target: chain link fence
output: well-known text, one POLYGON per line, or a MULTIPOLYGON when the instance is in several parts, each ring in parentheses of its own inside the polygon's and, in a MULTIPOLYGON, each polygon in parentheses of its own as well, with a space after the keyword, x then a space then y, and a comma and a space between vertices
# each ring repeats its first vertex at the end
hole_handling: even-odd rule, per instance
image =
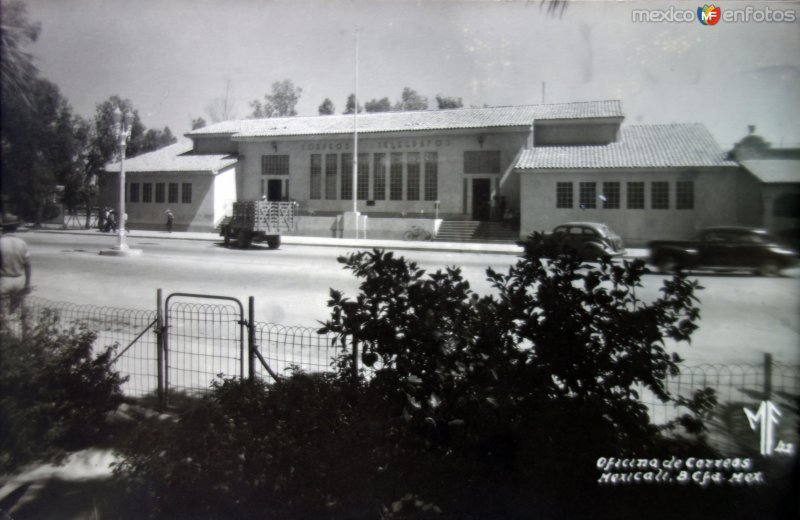
MULTIPOLYGON (((34 320, 48 311, 54 311, 65 328, 80 322, 97 333, 97 346, 117 345, 116 369, 128 379, 123 388, 126 394, 136 398, 161 392, 160 381, 163 376, 165 388, 190 393, 206 391, 216 377, 258 377, 266 380, 287 375, 290 369, 296 368, 308 372, 331 371, 333 359, 342 353, 341 346, 334 345, 334 334, 319 334, 316 329, 252 321, 252 298, 250 304, 250 316, 246 319, 243 306, 236 300, 220 302, 169 300, 163 311, 163 329, 158 312, 55 302, 36 297, 27 298, 24 312, 34 320), (163 341, 163 360, 158 354, 163 341)), ((679 374, 667 379, 667 388, 671 394, 688 398, 697 390, 711 388, 715 391, 718 402, 711 419, 712 426, 721 430, 751 432, 742 408, 756 409, 761 401, 772 400, 783 412, 782 427, 796 427, 798 400, 800 396, 800 366, 775 363, 767 354, 761 363, 747 364, 682 366, 679 374)), ((687 410, 663 403, 650 393, 639 388, 641 401, 647 406, 653 423, 664 424, 676 418, 687 410)), ((202 298, 225 298, 210 296, 198 296, 202 298)))
POLYGON ((25 298, 25 304, 13 314, 9 324, 16 333, 21 333, 23 325, 23 318, 29 319, 31 323, 36 323, 47 313, 53 313, 57 318, 59 326, 69 328, 75 325, 83 325, 96 333, 95 345, 100 347, 117 345, 115 367, 123 375, 129 378, 122 388, 126 395, 137 397, 153 393, 157 390, 157 346, 156 337, 153 331, 157 315, 156 311, 137 310, 60 302, 56 302, 33 296, 25 298))

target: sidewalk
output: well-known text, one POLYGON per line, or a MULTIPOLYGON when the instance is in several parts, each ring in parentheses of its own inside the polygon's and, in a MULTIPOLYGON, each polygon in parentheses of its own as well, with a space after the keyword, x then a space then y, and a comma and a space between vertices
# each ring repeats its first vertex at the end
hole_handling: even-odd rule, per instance
MULTIPOLYGON (((282 247, 292 245, 368 249, 376 248, 380 249, 485 254, 497 254, 520 255, 524 249, 516 244, 502 243, 450 242, 416 241, 318 237, 282 235, 282 247)), ((202 232, 171 232, 152 230, 131 230, 127 237, 131 239, 168 239, 191 240, 218 242, 222 240, 218 233, 202 232)), ((112 237, 113 233, 102 233, 97 230, 41 228, 33 232, 38 232, 112 237)), ((648 249, 628 249, 624 259, 644 258, 648 256, 648 249)))

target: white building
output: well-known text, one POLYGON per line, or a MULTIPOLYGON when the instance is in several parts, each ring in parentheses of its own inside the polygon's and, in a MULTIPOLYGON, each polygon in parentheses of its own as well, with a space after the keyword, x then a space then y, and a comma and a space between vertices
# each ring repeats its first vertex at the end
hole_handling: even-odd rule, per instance
POLYGON ((656 238, 686 238, 701 227, 726 224, 759 224, 761 205, 757 182, 726 156, 702 125, 690 124, 626 126, 619 100, 542 105, 358 114, 358 181, 352 186, 354 116, 346 115, 239 120, 218 123, 187 133, 193 144, 170 147, 126 161, 129 223, 133 227, 160 227, 167 206, 175 213, 176 229, 214 229, 233 200, 295 200, 301 212, 297 234, 343 236, 343 213, 352 210, 354 190, 359 212, 366 216, 368 238, 398 238, 413 224, 437 230, 441 221, 494 221, 511 212, 519 223, 514 236, 520 237, 574 219, 606 222, 632 244, 656 238))

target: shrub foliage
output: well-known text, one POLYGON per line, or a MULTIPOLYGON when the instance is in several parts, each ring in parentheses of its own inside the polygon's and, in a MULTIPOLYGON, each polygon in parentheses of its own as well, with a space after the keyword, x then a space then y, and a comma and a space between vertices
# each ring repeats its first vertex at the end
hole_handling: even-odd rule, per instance
POLYGON ((4 314, 0 328, 0 425, 0 470, 10 470, 26 462, 58 459, 68 451, 90 446, 102 438, 105 415, 119 406, 124 398, 120 386, 124 380, 111 366, 115 347, 108 347, 96 353, 93 349, 96 334, 80 324, 67 329, 61 328, 55 314, 50 313, 35 321, 28 319, 23 309, 18 333, 11 330, 8 316, 4 314))
POLYGON ((339 260, 361 281, 359 293, 352 299, 332 289, 330 301, 331 314, 321 331, 334 332, 343 348, 331 374, 295 374, 276 384, 230 380, 218 381, 209 394, 172 421, 155 421, 144 426, 142 435, 127 448, 120 475, 127 475, 149 504, 166 517, 317 518, 625 518, 623 508, 653 497, 613 489, 614 501, 596 485, 599 456, 665 456, 689 449, 694 457, 710 453, 703 443, 703 417, 714 397, 704 392, 692 400, 677 399, 668 393, 664 379, 677 371, 680 358, 666 349, 667 342, 688 342, 699 318, 695 283, 679 273, 665 282, 657 299, 643 302, 636 294, 646 270, 641 261, 589 266, 532 235, 527 242, 524 256, 505 274, 487 270, 494 294, 477 296, 456 267, 428 275, 414 263, 384 251, 358 252, 339 260), (685 415, 666 429, 652 425, 637 392, 640 388, 686 409, 685 415), (358 344, 358 360, 353 356, 352 343, 358 344))

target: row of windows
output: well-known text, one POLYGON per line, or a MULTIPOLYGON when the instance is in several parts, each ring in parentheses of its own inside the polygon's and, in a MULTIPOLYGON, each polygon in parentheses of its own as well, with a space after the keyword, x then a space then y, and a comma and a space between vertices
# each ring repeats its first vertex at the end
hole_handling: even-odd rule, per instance
MULTIPOLYGON (((156 203, 177 203, 179 198, 179 183, 130 183, 128 186, 128 194, 127 198, 129 202, 156 203), (155 185, 155 197, 153 197, 153 188, 155 185), (165 195, 165 187, 166 189, 166 198, 165 195)), ((192 203, 192 183, 180 183, 180 203, 192 203)))
MULTIPOLYGON (((596 182, 578 182, 578 206, 583 209, 591 209, 599 207, 603 209, 621 209, 621 182, 600 182, 602 192, 598 196, 596 182)), ((671 205, 670 182, 655 181, 650 183, 650 209, 670 209, 671 205)), ((694 209, 694 183, 690 181, 680 181, 675 183, 675 209, 682 210, 689 210, 694 209)), ((645 182, 626 182, 626 209, 645 209, 645 182)), ((574 182, 558 182, 556 186, 556 208, 570 209, 574 207, 574 182)))
MULTIPOLYGON (((414 201, 435 201, 438 197, 438 152, 397 152, 391 153, 358 154, 358 176, 355 196, 360 200, 369 200, 372 193, 371 200, 414 201)), ((333 154, 311 154, 310 167, 310 199, 315 200, 333 200, 351 200, 353 196, 353 153, 333 154), (338 182, 339 173, 342 178, 338 182)))

